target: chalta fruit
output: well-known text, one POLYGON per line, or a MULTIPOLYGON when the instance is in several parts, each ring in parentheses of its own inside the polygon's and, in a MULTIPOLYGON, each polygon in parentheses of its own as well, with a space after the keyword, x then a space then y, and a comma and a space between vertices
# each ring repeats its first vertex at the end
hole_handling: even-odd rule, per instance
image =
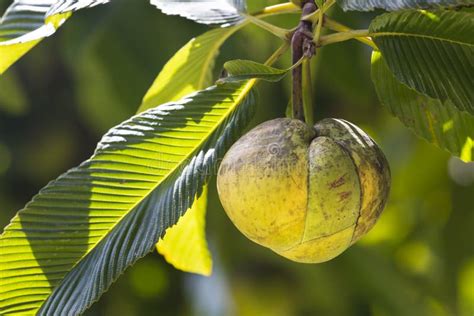
POLYGON ((239 230, 251 240, 291 260, 306 263, 324 262, 337 256, 353 244, 373 227, 384 207, 390 190, 390 172, 387 160, 377 144, 363 131, 352 123, 339 119, 324 119, 311 128, 301 121, 287 118, 280 118, 263 123, 246 134, 232 146, 225 156, 218 171, 217 186, 220 199, 227 214, 239 230))

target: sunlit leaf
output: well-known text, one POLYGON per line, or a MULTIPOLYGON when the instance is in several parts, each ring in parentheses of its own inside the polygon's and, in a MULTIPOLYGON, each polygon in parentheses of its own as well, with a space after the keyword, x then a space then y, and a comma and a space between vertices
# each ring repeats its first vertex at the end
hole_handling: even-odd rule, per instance
POLYGON ((146 94, 138 111, 143 111, 162 103, 177 100, 188 94, 208 86, 212 84, 212 71, 215 60, 223 43, 239 28, 237 27, 230 27, 211 30, 191 40, 176 53, 166 64, 146 94))
POLYGON ((226 26, 236 24, 243 20, 243 14, 246 10, 246 0, 151 0, 149 1, 163 12, 163 13, 171 15, 179 15, 188 19, 204 24, 213 24, 226 26))
POLYGON ((26 53, 44 38, 53 34, 66 20, 70 16, 70 12, 83 8, 97 4, 102 3, 107 1, 81 1, 35 0, 15 0, 7 10, 0 21, 0 75, 26 53), (49 11, 54 9, 57 5, 61 5, 62 10, 57 10, 53 12, 62 14, 49 15, 49 11), (82 5, 63 5, 67 3, 71 4, 79 1, 82 5))
MULTIPOLYGON (((227 38, 236 31, 238 27, 226 28, 222 28, 211 30, 191 40, 176 53, 166 64, 145 96, 139 111, 144 111, 156 104, 178 100, 185 95, 212 85, 212 71, 214 67, 214 63, 220 48, 227 38)), ((203 193, 200 197, 193 202, 193 206, 174 227, 169 229, 162 240, 158 241, 157 248, 169 263, 183 271, 209 275, 212 269, 212 260, 207 245, 205 233, 205 221, 207 193, 203 193)))
POLYGON ((445 101, 449 99, 458 108, 474 115, 474 15, 464 12, 442 11, 437 12, 415 11, 403 11, 381 15, 373 21, 370 27, 371 35, 382 53, 389 67, 398 79, 409 86, 426 95, 445 101))
POLYGON ((175 224, 202 191, 202 187, 221 156, 243 128, 253 112, 254 98, 251 92, 254 80, 238 85, 214 86, 178 101, 164 104, 135 116, 110 130, 101 140, 93 156, 78 167, 72 169, 47 185, 18 214, 0 237, 0 314, 30 314, 36 311, 38 315, 76 315, 81 313, 100 297, 126 268, 155 248, 155 244, 168 228, 175 224))
POLYGON ((158 252, 164 256, 167 261, 178 269, 208 276, 212 273, 212 262, 211 255, 208 249, 205 232, 205 218, 207 206, 207 187, 204 187, 202 194, 199 198, 194 201, 191 208, 181 217, 176 225, 167 229, 164 238, 159 241, 157 245, 158 252))
POLYGON ((392 11, 403 9, 421 9, 445 7, 450 7, 474 5, 474 2, 471 0, 337 0, 337 3, 345 10, 369 11, 376 9, 383 9, 387 10, 392 11))
POLYGON ((474 137, 474 117, 468 113, 461 111, 454 106, 450 100, 442 101, 438 99, 434 99, 419 93, 398 81, 385 63, 384 59, 379 52, 374 52, 372 58, 372 78, 382 104, 386 106, 393 115, 400 119, 402 123, 414 131, 417 135, 457 156, 459 156, 467 160, 471 160, 471 146, 468 153, 463 153, 464 148, 474 137))
POLYGON ((63 13, 72 11, 76 11, 83 8, 92 7, 100 4, 104 4, 110 2, 110 0, 56 0, 54 5, 51 7, 47 13, 48 16, 50 16, 63 13))

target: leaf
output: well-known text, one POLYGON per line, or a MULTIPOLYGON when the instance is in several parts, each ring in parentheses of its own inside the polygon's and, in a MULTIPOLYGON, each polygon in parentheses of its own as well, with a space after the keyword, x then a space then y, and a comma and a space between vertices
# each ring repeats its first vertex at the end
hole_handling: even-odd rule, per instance
POLYGON ((462 12, 444 11, 435 12, 417 11, 404 11, 382 15, 375 19, 370 26, 371 35, 382 53, 388 65, 399 81, 404 83, 425 95, 445 101, 449 99, 458 108, 474 115, 474 15, 462 12))
POLYGON ((203 185, 215 167, 217 160, 241 131, 253 112, 254 98, 251 92, 255 80, 238 85, 214 86, 175 102, 164 104, 135 116, 112 129, 102 138, 93 156, 76 168, 72 169, 45 187, 18 214, 0 237, 0 314, 19 313, 28 314, 40 309, 37 315, 76 315, 81 313, 95 301, 127 267, 152 250, 159 239, 191 205, 193 199, 201 194, 203 185))
POLYGON ((199 23, 206 24, 227 26, 236 24, 242 21, 244 18, 242 14, 246 12, 246 4, 245 0, 165 0, 150 0, 151 4, 154 5, 164 13, 170 15, 179 15, 199 23))
POLYGON ((54 5, 51 7, 47 13, 47 16, 50 16, 63 13, 74 11, 85 8, 92 7, 110 2, 110 0, 56 0, 54 5))
POLYGON ((97 1, 82 1, 82 6, 61 6, 62 10, 56 12, 64 13, 53 15, 47 13, 55 8, 59 4, 64 3, 77 2, 75 1, 41 0, 42 1, 28 0, 15 0, 6 11, 0 22, 0 75, 4 72, 15 62, 25 54, 43 39, 55 33, 56 29, 60 27, 67 19, 70 15, 70 11, 75 11, 75 10, 100 3, 106 2, 105 0, 97 1))
MULTIPOLYGON (((209 86, 212 81, 212 70, 221 45, 240 27, 236 27, 215 29, 207 32, 191 40, 176 53, 166 64, 145 96, 142 104, 139 108, 139 112, 146 110, 154 105, 177 100, 186 95, 209 86)), ((174 227, 169 229, 162 240, 158 241, 157 248, 167 261, 178 269, 188 272, 210 275, 212 268, 212 260, 207 245, 205 234, 205 222, 204 218, 206 211, 205 207, 207 196, 204 192, 199 198, 194 201, 193 206, 174 227), (194 240, 192 244, 187 241, 194 240)))
POLYGON ((383 105, 406 126, 415 132, 416 135, 461 158, 466 161, 471 160, 472 141, 474 138, 474 117, 466 112, 459 111, 449 100, 443 101, 431 98, 419 93, 398 81, 388 67, 382 55, 378 52, 374 52, 372 58, 372 78, 378 95, 383 105))
POLYGON ((302 63, 302 60, 291 67, 287 69, 279 69, 275 68, 256 62, 248 60, 233 60, 225 63, 224 66, 228 73, 227 77, 219 79, 217 82, 219 84, 244 81, 249 79, 256 78, 271 82, 277 82, 284 78, 290 70, 302 63))
POLYGON ((215 29, 207 32, 191 40, 176 53, 166 64, 146 94, 139 109, 140 112, 165 102, 175 101, 190 93, 204 88, 212 84, 212 70, 221 45, 235 32, 240 28, 236 27, 215 29))
POLYGON ((359 11, 370 11, 376 9, 384 9, 390 11, 394 11, 404 9, 423 9, 445 7, 452 7, 469 6, 474 5, 473 0, 337 0, 338 5, 346 11, 354 10, 359 11))
POLYGON ((194 201, 191 208, 181 217, 176 225, 167 229, 164 238, 159 241, 157 245, 158 252, 164 256, 166 260, 176 268, 187 272, 191 272, 207 276, 211 275, 212 269, 212 262, 211 255, 208 249, 205 232, 205 218, 207 206, 207 188, 205 185, 202 195, 194 201))

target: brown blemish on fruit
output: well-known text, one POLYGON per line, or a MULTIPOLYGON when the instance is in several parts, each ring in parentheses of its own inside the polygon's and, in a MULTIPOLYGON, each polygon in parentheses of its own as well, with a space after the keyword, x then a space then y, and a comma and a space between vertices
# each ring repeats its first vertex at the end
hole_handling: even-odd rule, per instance
POLYGON ((329 184, 329 187, 332 189, 339 187, 345 183, 345 178, 347 174, 344 174, 344 175, 329 184))
POLYGON ((352 192, 350 191, 345 191, 347 192, 342 192, 339 194, 340 200, 341 201, 348 199, 351 196, 352 192))

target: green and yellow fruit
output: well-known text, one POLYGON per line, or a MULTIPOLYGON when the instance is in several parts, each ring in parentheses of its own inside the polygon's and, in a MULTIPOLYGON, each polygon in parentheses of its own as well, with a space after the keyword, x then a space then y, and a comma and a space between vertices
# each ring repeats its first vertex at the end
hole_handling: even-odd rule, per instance
POLYGON ((239 230, 251 240, 297 262, 314 263, 330 260, 344 251, 372 228, 383 209, 390 190, 390 172, 387 160, 377 144, 363 131, 349 122, 338 119, 324 119, 311 128, 299 120, 280 118, 263 123, 252 130, 235 143, 224 157, 218 173, 217 184, 220 199, 227 214, 239 230))

